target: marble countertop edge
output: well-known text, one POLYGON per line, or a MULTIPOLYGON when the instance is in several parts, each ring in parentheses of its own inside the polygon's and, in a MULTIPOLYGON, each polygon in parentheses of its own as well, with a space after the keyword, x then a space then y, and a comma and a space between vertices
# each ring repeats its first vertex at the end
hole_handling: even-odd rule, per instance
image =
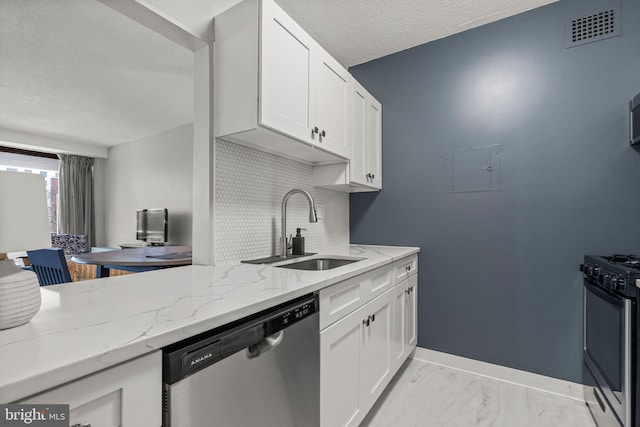
POLYGON ((278 268, 266 265, 234 264, 215 266, 190 266, 55 286, 43 288, 43 308, 29 324, 0 332, 0 403, 14 402, 160 349, 168 345, 227 324, 390 263, 419 252, 420 248, 359 245, 349 245, 327 250, 322 253, 344 256, 366 257, 364 261, 333 270, 314 272, 278 268), (96 303, 95 309, 84 307, 96 303))

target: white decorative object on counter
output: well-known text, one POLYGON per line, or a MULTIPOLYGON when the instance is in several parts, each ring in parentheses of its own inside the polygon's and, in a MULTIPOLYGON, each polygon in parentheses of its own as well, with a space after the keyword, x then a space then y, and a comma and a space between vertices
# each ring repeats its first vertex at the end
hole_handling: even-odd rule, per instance
POLYGON ((42 175, 28 173, 0 171, 0 330, 22 325, 30 321, 40 308, 41 298, 39 281, 35 273, 20 269, 12 260, 8 259, 6 253, 45 248, 50 246, 50 232, 49 228, 45 181, 42 175))

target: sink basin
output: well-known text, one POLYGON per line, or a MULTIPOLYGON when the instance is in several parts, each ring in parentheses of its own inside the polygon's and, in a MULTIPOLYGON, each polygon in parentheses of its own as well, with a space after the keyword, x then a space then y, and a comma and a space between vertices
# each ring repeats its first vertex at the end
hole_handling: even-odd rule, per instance
POLYGON ((349 264, 355 262, 360 261, 360 259, 351 259, 329 258, 316 258, 283 265, 278 265, 277 267, 303 270, 316 271, 327 270, 335 268, 349 264))

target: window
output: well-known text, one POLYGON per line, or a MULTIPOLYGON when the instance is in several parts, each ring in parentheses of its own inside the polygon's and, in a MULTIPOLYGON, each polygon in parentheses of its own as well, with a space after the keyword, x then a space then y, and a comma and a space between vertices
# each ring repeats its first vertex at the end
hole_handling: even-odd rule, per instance
POLYGON ((13 171, 28 173, 36 173, 44 176, 46 183, 50 228, 51 232, 57 232, 57 209, 58 187, 58 171, 59 161, 56 155, 9 148, 0 146, 0 170, 13 171))

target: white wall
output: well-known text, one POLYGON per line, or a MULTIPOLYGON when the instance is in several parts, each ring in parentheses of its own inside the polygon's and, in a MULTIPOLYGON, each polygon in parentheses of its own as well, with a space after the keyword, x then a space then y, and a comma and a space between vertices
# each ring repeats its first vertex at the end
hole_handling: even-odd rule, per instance
POLYGON ((109 148, 106 164, 106 245, 115 246, 121 243, 135 242, 136 222, 136 210, 143 208, 167 208, 169 212, 169 243, 191 245, 192 241, 192 181, 193 128, 192 124, 187 124, 159 134, 109 148))
POLYGON ((295 233, 297 226, 304 229, 306 251, 318 252, 327 247, 349 244, 349 194, 320 188, 312 187, 312 166, 228 142, 216 141, 215 189, 215 264, 231 263, 242 260, 261 258, 273 255, 278 251, 276 243, 280 235, 282 198, 290 189, 298 188, 310 192, 316 204, 324 209, 324 218, 313 224, 308 222, 309 214, 308 201, 301 195, 292 195, 287 206, 287 235, 295 233))
POLYGON ((211 22, 214 17, 229 8, 240 2, 240 0, 190 0, 186 1, 164 0, 145 0, 145 6, 167 19, 179 21, 182 25, 187 27, 197 36, 203 40, 212 40, 213 38, 211 22))

